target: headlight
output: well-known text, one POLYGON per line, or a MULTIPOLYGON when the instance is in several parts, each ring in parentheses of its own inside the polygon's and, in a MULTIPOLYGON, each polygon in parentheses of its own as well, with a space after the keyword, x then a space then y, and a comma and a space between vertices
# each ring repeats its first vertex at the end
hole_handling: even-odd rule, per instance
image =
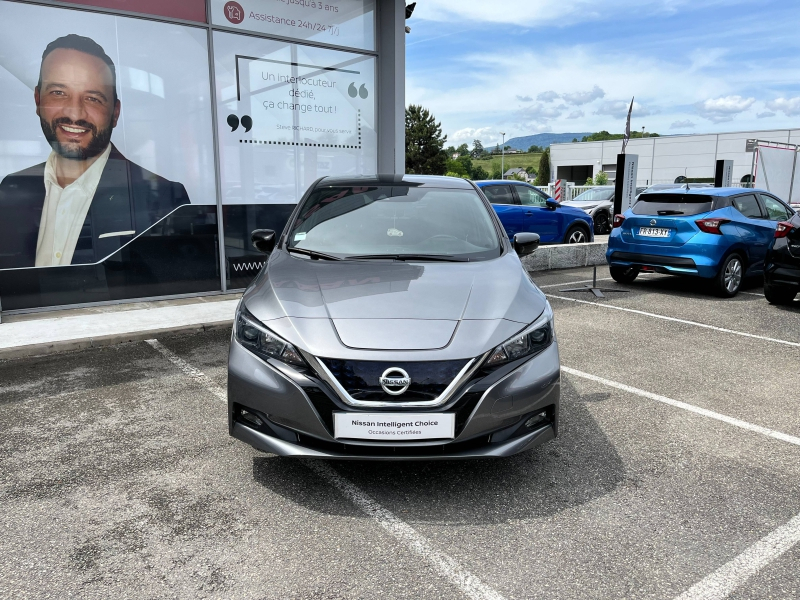
POLYGON ((235 338, 243 346, 258 356, 265 359, 272 358, 296 366, 306 366, 306 362, 295 347, 270 331, 246 310, 243 306, 237 313, 235 327, 235 338))
POLYGON ((583 210, 588 214, 589 214, 598 206, 594 205, 596 206, 592 206, 584 207, 583 210))
POLYGON ((548 303, 543 314, 529 327, 521 333, 516 335, 503 344, 497 347, 490 355, 485 364, 486 367, 495 367, 521 358, 538 354, 550 345, 555 338, 552 309, 548 303))

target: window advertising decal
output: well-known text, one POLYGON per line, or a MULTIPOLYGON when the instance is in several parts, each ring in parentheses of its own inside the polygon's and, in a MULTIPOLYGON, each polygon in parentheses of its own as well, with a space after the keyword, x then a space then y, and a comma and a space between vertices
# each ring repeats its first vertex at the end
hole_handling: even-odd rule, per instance
POLYGON ((231 287, 239 287, 256 273, 264 256, 253 253, 249 232, 258 228, 271 228, 281 231, 292 209, 312 183, 323 176, 352 176, 375 173, 377 169, 377 139, 375 129, 375 59, 371 56, 285 43, 220 32, 214 32, 214 56, 217 91, 217 115, 226 254, 231 287))
POLYGON ((211 0, 212 23, 219 26, 232 27, 282 37, 367 50, 375 50, 375 0, 211 0))
POLYGON ((207 45, 205 30, 123 17, 2 1, 0 5, 0 19, 5 25, 0 42, 0 120, 0 258, 0 295, 5 309, 218 289, 215 260, 216 204, 207 45))
POLYGON ((106 8, 185 20, 202 22, 206 22, 206 4, 204 0, 77 0, 61 0, 73 4, 106 8))

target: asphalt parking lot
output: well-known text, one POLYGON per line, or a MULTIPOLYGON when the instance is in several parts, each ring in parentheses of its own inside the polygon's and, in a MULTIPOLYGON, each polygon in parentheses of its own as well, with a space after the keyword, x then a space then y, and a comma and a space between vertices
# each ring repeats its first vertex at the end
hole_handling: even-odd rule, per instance
POLYGON ((541 598, 800 598, 800 391, 800 302, 785 308, 769 306, 756 285, 730 300, 720 300, 690 281, 650 274, 625 287, 616 284, 599 268, 602 286, 630 291, 598 300, 588 293, 566 293, 559 290, 592 277, 590 269, 537 273, 534 277, 553 303, 563 364, 561 437, 533 451, 502 461, 421 463, 311 463, 261 454, 228 436, 224 398, 228 331, 219 331, 0 363, 0 597, 5 598, 541 598))

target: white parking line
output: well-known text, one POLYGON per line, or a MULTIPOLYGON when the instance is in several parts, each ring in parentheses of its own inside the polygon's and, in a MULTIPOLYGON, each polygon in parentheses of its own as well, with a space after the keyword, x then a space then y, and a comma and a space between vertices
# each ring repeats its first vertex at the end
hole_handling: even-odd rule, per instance
MULTIPOLYGON (((324 478, 340 491, 382 528, 393 536, 415 554, 428 561, 439 574, 457 587, 471 600, 504 600, 503 596, 482 582, 459 564, 456 560, 435 548, 429 541, 410 526, 390 512, 348 480, 340 475, 331 466, 315 461, 304 463, 308 468, 324 478)), ((227 403, 227 392, 202 372, 195 368, 168 349, 156 339, 151 339, 146 342, 187 375, 202 385, 217 398, 227 403)))
POLYGON ((308 464, 308 467, 337 488, 357 506, 381 526, 385 530, 407 546, 410 550, 430 563, 441 576, 449 580, 468 597, 474 600, 502 600, 503 596, 483 583, 476 577, 467 571, 451 557, 433 547, 431 543, 407 524, 379 504, 353 484, 344 478, 328 465, 321 462, 316 461, 308 464))
MULTIPOLYGON (((679 596, 674 600, 723 600, 762 568, 779 557, 800 542, 800 514, 789 522, 770 533, 732 560, 679 596)), ((562 366, 562 370, 566 373, 672 406, 795 445, 800 446, 800 438, 756 425, 699 407, 570 368, 562 366)))
POLYGON ((782 555, 800 542, 800 514, 784 525, 776 529, 744 551, 739 555, 696 584, 674 600, 721 600, 725 598, 761 569, 782 555))
POLYGON ((576 303, 589 305, 597 307, 627 312, 669 321, 681 323, 703 328, 731 334, 775 343, 795 347, 800 347, 800 343, 747 333, 706 324, 652 313, 644 311, 607 304, 582 300, 549 294, 545 294, 549 297, 576 303))
POLYGON ((713 419, 720 421, 739 428, 754 432, 795 445, 800 446, 800 437, 793 436, 764 427, 753 424, 719 413, 690 404, 616 382, 574 369, 562 365, 561 369, 566 373, 589 380, 630 393, 666 404, 713 419))
MULTIPOLYGON (((593 283, 594 279, 587 279, 589 280, 569 281, 555 284, 539 285, 537 286, 541 289, 556 287, 565 287, 580 284, 593 283)), ((606 277, 602 278, 598 278, 597 281, 604 281, 611 280, 611 277, 606 277)))
POLYGON ((227 403, 227 394, 225 390, 218 386, 202 372, 193 367, 172 352, 164 346, 156 339, 150 339, 144 341, 156 350, 181 370, 186 375, 200 383, 221 400, 227 403))

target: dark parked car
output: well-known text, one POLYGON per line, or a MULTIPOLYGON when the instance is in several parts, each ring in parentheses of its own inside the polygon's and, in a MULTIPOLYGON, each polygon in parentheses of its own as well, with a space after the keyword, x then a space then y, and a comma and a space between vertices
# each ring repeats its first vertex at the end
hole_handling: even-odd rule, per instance
POLYGON ((790 304, 800 291, 800 215, 795 214, 790 220, 779 222, 765 260, 764 281, 764 291, 766 299, 773 304, 790 304))
POLYGON ((509 238, 520 232, 532 232, 538 234, 542 243, 554 244, 563 243, 583 243, 593 241, 593 219, 582 210, 560 204, 535 187, 522 182, 505 180, 476 181, 476 184, 488 198, 504 227, 509 238))

